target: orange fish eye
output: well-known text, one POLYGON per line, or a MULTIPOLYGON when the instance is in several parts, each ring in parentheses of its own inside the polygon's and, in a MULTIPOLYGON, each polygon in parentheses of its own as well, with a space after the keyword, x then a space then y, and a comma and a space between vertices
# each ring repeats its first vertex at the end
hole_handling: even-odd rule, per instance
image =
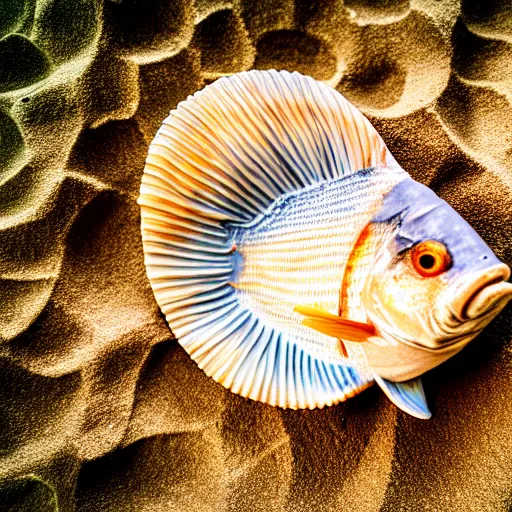
POLYGON ((429 240, 420 243, 413 247, 411 255, 412 263, 416 271, 423 277, 434 277, 446 271, 451 266, 451 257, 445 245, 437 241, 429 240))

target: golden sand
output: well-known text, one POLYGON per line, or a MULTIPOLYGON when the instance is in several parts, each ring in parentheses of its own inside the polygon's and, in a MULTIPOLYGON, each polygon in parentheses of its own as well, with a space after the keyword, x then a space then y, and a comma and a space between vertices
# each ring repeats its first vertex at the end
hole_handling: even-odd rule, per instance
POLYGON ((512 310, 509 306, 487 330, 462 353, 424 377, 433 418, 425 423, 397 411, 375 387, 341 405, 317 411, 283 411, 232 395, 202 373, 173 338, 155 302, 144 271, 137 195, 148 146, 162 121, 178 102, 218 77, 251 68, 296 70, 334 86, 369 117, 402 167, 450 202, 475 228, 506 263, 512 264, 512 11, 508 1, 487 2, 446 0, 333 0, 325 2, 302 0, 191 0, 25 1, 5 0, 0 7, 0 211, 0 510, 38 511, 244 511, 281 512, 508 511, 512 505, 512 310))

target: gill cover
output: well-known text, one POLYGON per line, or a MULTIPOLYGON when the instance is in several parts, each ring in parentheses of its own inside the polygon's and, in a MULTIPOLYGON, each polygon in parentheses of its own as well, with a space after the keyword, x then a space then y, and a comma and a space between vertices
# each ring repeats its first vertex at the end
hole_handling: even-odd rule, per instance
MULTIPOLYGON (((492 311, 479 322, 471 322, 456 318, 453 308, 462 282, 466 283, 493 269, 499 269, 501 278, 509 276, 501 271, 506 268, 482 239, 460 215, 428 188, 409 178, 400 183, 384 198, 381 211, 373 218, 373 223, 384 223, 392 226, 391 235, 378 259, 374 273, 370 276, 365 291, 365 304, 370 322, 375 326, 379 334, 387 342, 384 347, 364 346, 370 366, 381 377, 394 382, 400 382, 413 379, 453 356, 475 337, 491 319, 492 311), (415 250, 429 240, 446 250, 449 262, 442 272, 420 273, 414 264, 415 250)), ((506 291, 502 286, 495 292, 505 295, 506 291)))

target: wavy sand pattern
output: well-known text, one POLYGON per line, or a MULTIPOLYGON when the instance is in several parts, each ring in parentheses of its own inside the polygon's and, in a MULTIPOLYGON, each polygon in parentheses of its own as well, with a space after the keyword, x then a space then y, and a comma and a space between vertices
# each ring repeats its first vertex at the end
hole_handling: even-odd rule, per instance
POLYGON ((449 201, 466 217, 504 261, 512 265, 512 12, 509 1, 443 0, 331 0, 327 2, 303 0, 146 0, 0 0, 0 509, 23 511, 348 511, 509 511, 512 506, 512 311, 510 307, 466 350, 425 377, 427 392, 435 416, 426 423, 400 413, 374 388, 343 404, 324 410, 295 412, 279 410, 232 395, 204 375, 173 339, 157 307, 144 272, 136 199, 148 145, 167 113, 190 94, 220 76, 252 68, 297 70, 333 85, 369 116, 402 166, 449 201))

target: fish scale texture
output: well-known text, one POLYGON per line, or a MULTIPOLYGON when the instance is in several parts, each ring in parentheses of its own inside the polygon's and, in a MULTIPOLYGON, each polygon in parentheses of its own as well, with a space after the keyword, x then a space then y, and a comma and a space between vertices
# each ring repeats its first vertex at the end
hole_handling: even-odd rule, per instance
MULTIPOLYGON (((233 228, 231 236, 241 257, 240 270, 236 282, 236 293, 241 307, 251 312, 266 325, 270 325, 274 331, 284 333, 284 342, 298 345, 312 355, 317 355, 329 362, 353 368, 362 378, 363 382, 369 382, 372 378, 362 353, 354 347, 350 359, 344 359, 338 341, 301 325, 302 316, 293 312, 294 306, 300 304, 313 304, 335 315, 339 314, 340 302, 340 290, 347 262, 360 232, 377 211, 383 196, 407 174, 378 169, 373 171, 364 171, 285 197, 272 208, 254 225, 233 228)), ((356 283, 362 276, 353 275, 353 279, 356 283)), ((350 388, 349 396, 355 391, 350 388)), ((351 312, 351 318, 358 312, 351 312)), ((311 376, 301 376, 309 380, 311 376)))
POLYGON ((41 511, 250 511, 279 512, 381 511, 491 512, 511 510, 512 318, 510 306, 464 351, 425 377, 426 394, 434 414, 430 421, 419 421, 400 412, 374 387, 345 402, 322 410, 286 411, 235 396, 206 376, 172 337, 146 278, 137 199, 148 148, 163 120, 178 103, 221 76, 255 68, 297 71, 333 86, 367 115, 402 168, 456 207, 505 263, 512 264, 512 72, 512 14, 509 3, 445 0, 312 2, 300 0, 175 0, 121 1, 1 0, 0 13, 0 510, 41 511))
MULTIPOLYGON (((374 171, 359 173, 302 192, 285 198, 265 214, 256 225, 240 228, 234 227, 231 235, 241 256, 241 268, 236 284, 241 303, 248 309, 263 314, 263 318, 269 319, 274 327, 281 326, 311 346, 311 350, 321 350, 324 344, 337 347, 337 341, 328 337, 317 339, 313 330, 301 326, 301 315, 292 314, 294 305, 301 304, 313 304, 338 316, 340 304, 340 290, 348 259, 361 231, 377 211, 383 196, 405 174, 374 171)), ((333 356, 340 357, 340 350, 330 348, 333 356)))

